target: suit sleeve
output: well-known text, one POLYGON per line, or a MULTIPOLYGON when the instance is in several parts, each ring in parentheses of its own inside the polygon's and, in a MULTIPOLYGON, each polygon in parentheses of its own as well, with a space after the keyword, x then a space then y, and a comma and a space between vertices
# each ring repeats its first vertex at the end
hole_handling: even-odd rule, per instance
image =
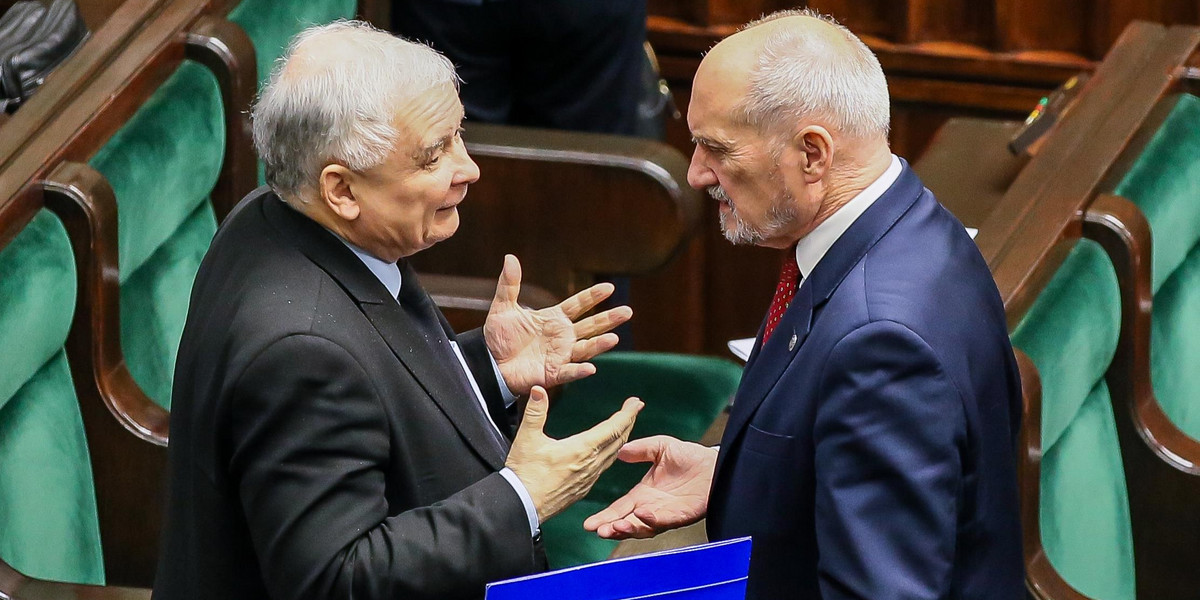
POLYGON ((534 552, 526 516, 519 497, 501 475, 494 473, 441 502, 389 516, 385 492, 385 470, 390 461, 386 414, 367 373, 343 347, 317 336, 294 335, 272 343, 251 362, 235 384, 232 400, 230 467, 267 588, 274 599, 325 598, 452 598, 482 595, 484 583, 531 572, 534 568, 534 552))
POLYGON ((832 351, 822 373, 821 403, 814 424, 816 537, 820 553, 818 568, 822 596, 828 600, 843 599, 899 600, 944 598, 949 590, 954 559, 966 426, 961 396, 929 345, 912 331, 892 321, 868 324, 843 338, 832 351))

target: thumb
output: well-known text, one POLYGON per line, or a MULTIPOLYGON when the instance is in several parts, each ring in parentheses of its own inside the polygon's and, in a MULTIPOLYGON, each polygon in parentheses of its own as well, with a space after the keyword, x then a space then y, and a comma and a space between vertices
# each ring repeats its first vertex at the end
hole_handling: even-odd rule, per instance
POLYGON ((492 304, 516 304, 519 296, 522 273, 519 261, 514 255, 506 254, 504 260, 502 271, 498 280, 495 296, 492 304))
POLYGON ((547 392, 542 386, 534 386, 531 391, 525 409, 521 425, 522 430, 528 427, 531 432, 542 433, 547 418, 549 403, 547 392))
POLYGON ((648 462, 657 463, 670 439, 668 436, 659 435, 631 441, 625 444, 618 452, 617 458, 622 462, 633 463, 648 462))

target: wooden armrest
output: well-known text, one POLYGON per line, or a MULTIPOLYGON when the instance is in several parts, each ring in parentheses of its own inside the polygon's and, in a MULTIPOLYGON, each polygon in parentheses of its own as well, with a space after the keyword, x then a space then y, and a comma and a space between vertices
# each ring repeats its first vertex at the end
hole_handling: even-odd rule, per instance
POLYGON ((63 162, 41 184, 45 206, 57 214, 65 226, 75 250, 79 294, 76 311, 67 341, 67 353, 78 395, 91 458, 107 581, 118 584, 149 586, 153 581, 162 516, 161 501, 165 487, 166 445, 169 434, 169 414, 147 397, 134 380, 125 365, 120 343, 116 208, 114 193, 104 177, 86 164, 63 162))
MULTIPOLYGON (((483 325, 495 293, 496 280, 487 278, 429 274, 423 273, 419 275, 422 285, 430 296, 443 312, 453 329, 460 332, 476 328, 483 325)), ((554 305, 560 301, 558 297, 541 287, 523 282, 518 299, 519 303, 528 307, 538 309, 554 305)))
POLYGON ((1110 376, 1110 388, 1129 401, 1126 415, 1119 409, 1117 416, 1119 420, 1127 417, 1145 446, 1159 459, 1181 473, 1200 477, 1200 442, 1190 437, 1170 421, 1154 395, 1150 370, 1150 341, 1153 297, 1151 279, 1152 244, 1150 225, 1138 207, 1123 197, 1103 194, 1095 200, 1085 214, 1083 234, 1098 242, 1105 250, 1112 261, 1117 274, 1122 296, 1122 320, 1121 335, 1110 376))
POLYGON ((48 581, 31 578, 17 571, 0 558, 0 600, 150 600, 151 589, 85 585, 48 581))
POLYGON ((1023 411, 1018 453, 1018 473, 1024 556, 1026 565, 1026 586, 1029 597, 1034 600, 1092 600, 1066 582, 1050 562, 1042 545, 1040 526, 1040 463, 1042 455, 1041 446, 1041 386, 1038 371, 1028 356, 1019 350, 1014 349, 1020 371, 1023 401, 1023 411))
POLYGON ((226 19, 201 15, 186 36, 186 57, 204 65, 215 75, 221 91, 226 130, 225 151, 220 174, 211 196, 217 218, 220 222, 243 197, 257 186, 257 160, 253 147, 250 112, 258 81, 255 51, 251 40, 241 27, 226 19))
POLYGON ((1084 234, 1100 243, 1113 262, 1121 289, 1122 319, 1117 351, 1106 377, 1112 396, 1114 413, 1127 482, 1134 549, 1138 597, 1162 599, 1194 598, 1200 583, 1200 575, 1195 568, 1196 535, 1200 530, 1200 442, 1180 430, 1166 415, 1154 394, 1150 369, 1152 300, 1151 269, 1151 232, 1148 223, 1138 207, 1126 199, 1105 194, 1095 200, 1085 215, 1084 234))

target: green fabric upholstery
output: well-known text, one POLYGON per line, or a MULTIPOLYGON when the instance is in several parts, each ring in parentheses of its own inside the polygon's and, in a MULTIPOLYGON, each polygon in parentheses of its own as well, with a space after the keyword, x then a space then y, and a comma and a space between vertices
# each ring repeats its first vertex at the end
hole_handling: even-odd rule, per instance
POLYGON ((1042 387, 1042 443, 1040 519, 1042 543, 1051 562, 1069 583, 1097 600, 1122 600, 1134 598, 1134 567, 1127 491, 1111 403, 1104 377, 1114 355, 1119 335, 1121 308, 1116 273, 1103 249, 1090 240, 1080 240, 1014 331, 1012 342, 1029 356, 1039 371, 1042 387))
POLYGON ((36 577, 83 583, 103 583, 104 579, 94 488, 79 406, 63 349, 76 302, 76 276, 71 246, 60 220, 43 210, 0 252, 0 341, 0 443, 0 557, 19 570, 36 577))
MULTIPOLYGON (((1151 341, 1151 370, 1153 386, 1157 400, 1173 423, 1192 438, 1200 439, 1200 404, 1198 391, 1200 387, 1200 245, 1197 245, 1154 296, 1151 341)), ((1200 195, 1195 202, 1200 204, 1200 195)))
MULTIPOLYGON (((326 23, 339 19, 351 19, 356 15, 357 2, 353 0, 244 0, 229 13, 229 19, 243 28, 255 46, 258 77, 261 85, 267 80, 276 61, 283 53, 292 37, 307 26, 326 23)), ((258 179, 260 185, 265 184, 263 164, 258 162, 258 179)))
POLYGON ((0 494, 0 522, 4 525, 0 539, 0 557, 17 569, 33 577, 80 583, 103 584, 104 575, 94 487, 82 421, 65 354, 61 351, 33 376, 0 411, 0 494))
POLYGON ((71 246, 63 225, 53 214, 43 210, 6 246, 0 250, 0 339, 4 340, 0 347, 0 409, 53 356, 63 348, 72 319, 76 295, 76 275, 71 246))
POLYGON ((1041 485, 1041 537, 1048 558, 1065 579, 1083 593, 1098 600, 1131 600, 1135 598, 1132 538, 1127 492, 1111 402, 1106 384, 1101 380, 1087 397, 1072 424, 1054 446, 1043 452, 1041 485))
POLYGON ((1153 236, 1152 279, 1156 293, 1200 240, 1200 98, 1190 95, 1181 95, 1170 99, 1176 104, 1136 161, 1114 190, 1115 194, 1128 198, 1142 210, 1150 224, 1153 236))
POLYGON ((1111 363, 1119 336, 1121 312, 1119 290, 1115 272, 1103 249, 1091 240, 1080 240, 1013 333, 1013 344, 1029 355, 1041 374, 1043 392, 1042 447, 1048 448, 1054 445, 1073 420, 1085 399, 1111 363))
MULTIPOLYGON (((691 441, 699 440, 735 393, 741 377, 741 367, 729 361, 717 358, 660 353, 612 352, 592 359, 597 368, 597 375, 567 385, 550 412, 545 430, 551 437, 562 438, 590 428, 614 413, 628 396, 637 396, 645 402, 630 439, 664 434, 691 441)), ((617 463, 602 475, 587 497, 575 506, 543 524, 543 537, 551 567, 558 568, 603 560, 611 554, 616 542, 601 539, 581 528, 584 519, 628 491, 644 475, 648 466, 617 463)))
POLYGON ((123 351, 131 374, 150 398, 169 411, 175 360, 186 317, 192 285, 198 268, 216 230, 216 220, 210 202, 202 202, 179 228, 143 265, 124 282, 121 289, 121 330, 123 351))
POLYGON ((1173 103, 1166 118, 1113 192, 1137 203, 1150 224, 1153 238, 1152 277, 1154 291, 1151 342, 1151 377, 1157 400, 1173 423, 1193 438, 1200 439, 1200 404, 1196 393, 1200 381, 1200 320, 1200 97, 1184 94, 1167 100, 1173 103))
POLYGON ((218 86, 213 74, 197 63, 185 62, 89 162, 112 184, 118 202, 120 274, 122 283, 154 254, 209 195, 217 180, 223 160, 225 143, 223 110, 218 86))
POLYGON ((229 13, 229 19, 243 28, 255 46, 258 76, 261 83, 267 79, 275 62, 283 53, 294 34, 311 25, 328 23, 338 19, 351 19, 356 15, 357 2, 352 0, 244 0, 229 13))

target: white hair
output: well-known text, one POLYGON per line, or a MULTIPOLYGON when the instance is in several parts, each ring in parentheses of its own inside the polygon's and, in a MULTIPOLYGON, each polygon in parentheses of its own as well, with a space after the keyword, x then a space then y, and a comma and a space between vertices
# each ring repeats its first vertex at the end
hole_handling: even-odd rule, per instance
POLYGON ((445 84, 459 85, 452 62, 427 46, 405 40, 360 21, 339 21, 309 28, 296 35, 276 64, 252 111, 253 135, 256 151, 264 163, 266 181, 285 201, 306 203, 305 191, 316 188, 321 170, 332 161, 356 170, 365 170, 380 164, 394 148, 399 133, 393 123, 398 107, 433 88, 445 84))
POLYGON ((802 16, 819 19, 834 28, 842 37, 845 45, 832 45, 824 39, 794 28, 784 28, 770 35, 763 45, 750 80, 750 90, 741 107, 742 118, 763 132, 786 133, 781 129, 804 119, 819 119, 846 135, 858 140, 887 135, 890 118, 890 104, 886 80, 878 59, 860 39, 833 19, 810 9, 779 11, 748 24, 743 30, 785 17, 802 16))

